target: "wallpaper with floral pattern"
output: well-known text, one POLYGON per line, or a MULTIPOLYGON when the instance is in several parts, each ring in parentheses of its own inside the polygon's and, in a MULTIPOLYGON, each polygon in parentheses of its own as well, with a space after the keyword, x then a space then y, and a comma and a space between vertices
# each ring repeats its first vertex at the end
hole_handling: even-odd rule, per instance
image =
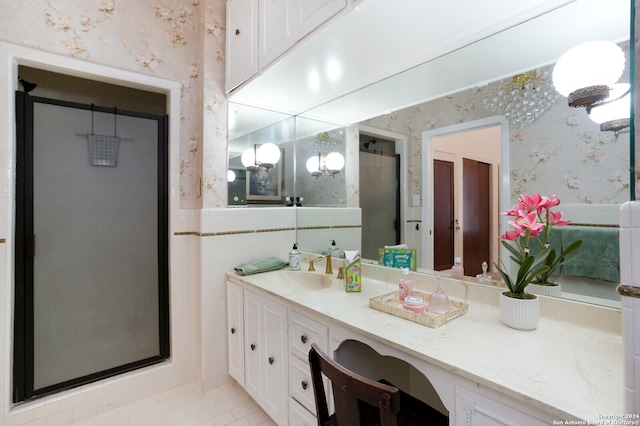
POLYGON ((197 208, 207 204, 211 207, 226 205, 226 173, 219 172, 226 170, 226 100, 224 94, 225 31, 225 0, 0 0, 0 14, 3 18, 0 28, 0 38, 8 42, 92 62, 181 82, 181 113, 180 158, 181 208, 197 208), (196 195, 197 178, 204 173, 204 186, 210 199, 204 201, 196 195))
MULTIPOLYGON (((613 132, 601 132, 599 126, 590 119, 583 108, 570 108, 562 96, 543 116, 533 123, 520 129, 510 125, 511 198, 513 203, 521 193, 539 192, 546 194, 557 194, 564 203, 581 204, 618 204, 630 199, 630 142, 629 133, 622 133, 616 136, 613 132)), ((422 194, 422 132, 433 129, 493 116, 497 114, 485 107, 484 99, 501 81, 489 85, 468 90, 365 121, 364 124, 409 135, 410 145, 409 149, 410 155, 408 171, 411 194, 422 194)))

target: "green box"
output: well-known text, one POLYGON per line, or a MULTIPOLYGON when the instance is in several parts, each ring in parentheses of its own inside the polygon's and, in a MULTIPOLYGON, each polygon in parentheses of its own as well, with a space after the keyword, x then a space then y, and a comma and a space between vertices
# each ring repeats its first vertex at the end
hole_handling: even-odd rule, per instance
POLYGON ((414 272, 416 269, 416 249, 392 248, 379 248, 379 265, 395 268, 408 268, 414 272))

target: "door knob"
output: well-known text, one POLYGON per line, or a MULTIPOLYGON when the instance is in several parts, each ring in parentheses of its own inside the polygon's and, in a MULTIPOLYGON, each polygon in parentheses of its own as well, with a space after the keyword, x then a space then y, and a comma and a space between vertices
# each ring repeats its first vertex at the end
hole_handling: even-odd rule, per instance
POLYGON ((273 357, 269 357, 268 360, 268 361, 271 366, 274 362, 274 358, 273 357))
POLYGON ((250 347, 252 351, 255 350, 256 346, 255 344, 251 344, 250 347))
POLYGON ((301 335, 301 337, 300 338, 302 343, 305 344, 307 341, 307 337, 305 335, 301 335))

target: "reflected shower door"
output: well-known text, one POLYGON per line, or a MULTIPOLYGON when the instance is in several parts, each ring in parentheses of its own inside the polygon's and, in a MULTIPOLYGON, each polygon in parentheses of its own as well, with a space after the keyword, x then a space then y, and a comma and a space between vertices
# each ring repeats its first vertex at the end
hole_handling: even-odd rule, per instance
POLYGON ((378 248, 382 248, 386 245, 400 244, 400 233, 398 223, 400 214, 399 173, 399 155, 393 155, 360 151, 359 161, 360 171, 359 187, 360 191, 360 204, 362 211, 362 257, 368 259, 378 259, 378 248))

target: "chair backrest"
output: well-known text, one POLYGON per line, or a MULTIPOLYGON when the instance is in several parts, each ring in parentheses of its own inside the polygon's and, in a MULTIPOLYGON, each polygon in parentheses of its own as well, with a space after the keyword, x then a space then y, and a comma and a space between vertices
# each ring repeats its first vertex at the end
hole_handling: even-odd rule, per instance
POLYGON ((319 426, 333 425, 342 426, 367 425, 373 424, 370 416, 379 414, 379 420, 375 418, 375 423, 384 426, 397 426, 397 414, 400 409, 400 391, 395 387, 377 382, 357 374, 345 368, 325 354, 313 343, 309 354, 309 358, 319 426), (329 416, 327 399, 323 382, 322 373, 332 382, 335 407, 335 413, 329 416))

